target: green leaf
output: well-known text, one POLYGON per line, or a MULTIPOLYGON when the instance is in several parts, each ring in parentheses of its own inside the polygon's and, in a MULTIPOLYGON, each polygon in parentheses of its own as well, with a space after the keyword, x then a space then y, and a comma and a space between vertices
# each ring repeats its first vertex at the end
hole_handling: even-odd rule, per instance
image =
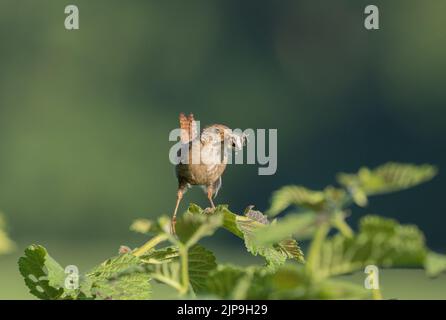
POLYGON ((285 186, 274 192, 272 198, 271 202, 271 206, 267 213, 270 216, 274 216, 278 214, 283 211, 291 205, 293 205, 304 208, 310 209, 315 211, 319 211, 324 204, 325 200, 325 196, 323 191, 316 191, 308 189, 302 186, 295 186, 291 185, 289 186, 285 186))
POLYGON ((261 268, 253 266, 243 268, 231 265, 220 265, 212 272, 211 272, 207 280, 207 294, 223 299, 234 299, 238 300, 249 299, 267 299, 271 290, 270 275, 261 268))
POLYGON ((193 214, 185 215, 183 219, 180 219, 177 225, 178 234, 180 241, 188 247, 190 247, 197 243, 202 238, 213 235, 216 230, 223 224, 222 216, 218 214, 199 215, 193 214))
POLYGON ((231 299, 233 291, 236 285, 239 281, 245 274, 244 270, 239 267, 228 265, 219 265, 215 271, 211 272, 207 280, 207 293, 214 295, 222 299, 231 299))
POLYGON ((15 246, 15 243, 9 238, 7 233, 5 229, 5 224, 3 215, 0 212, 0 255, 9 253, 14 250, 15 246))
POLYGON ((209 276, 207 285, 208 291, 208 295, 217 297, 223 299, 260 299, 264 300, 269 299, 359 299, 370 298, 370 293, 361 286, 352 283, 335 280, 326 280, 319 282, 312 282, 308 275, 302 267, 298 265, 283 265, 274 273, 269 273, 261 268, 252 266, 244 268, 231 265, 219 265, 209 276))
POLYGON ((256 234, 261 244, 274 244, 292 236, 299 240, 308 238, 312 236, 316 228, 318 219, 316 214, 312 212, 303 212, 305 213, 290 214, 273 224, 270 224, 264 228, 258 230, 256 234))
MULTIPOLYGON (((191 247, 188 251, 188 261, 189 281, 195 293, 200 293, 205 290, 207 278, 210 272, 215 269, 217 265, 213 253, 202 246, 197 244, 191 247)), ((148 264, 159 265, 150 267, 151 272, 157 273, 162 279, 169 278, 168 284, 173 283, 180 284, 179 271, 179 262, 178 264, 179 253, 177 247, 168 247, 154 251, 142 257, 143 261, 148 264), (175 264, 173 268, 166 266, 168 263, 175 264), (162 264, 165 266, 158 266, 162 264)))
POLYGON ((361 286, 348 282, 336 280, 328 279, 320 281, 313 281, 305 270, 304 266, 286 265, 280 268, 277 272, 271 276, 271 285, 272 289, 268 298, 271 299, 364 299, 370 297, 370 293, 361 286))
POLYGON ((180 274, 180 264, 177 259, 173 261, 167 262, 159 264, 150 265, 146 266, 145 270, 147 270, 153 279, 159 282, 163 283, 172 287, 178 291, 181 291, 182 289, 180 274))
POLYGON ((237 266, 229 265, 219 265, 215 270, 211 272, 208 278, 207 284, 208 292, 204 297, 217 297, 221 299, 260 299, 264 300, 271 299, 361 299, 370 298, 370 292, 366 290, 361 286, 351 283, 331 279, 314 282, 302 265, 297 265, 287 264, 279 267, 275 273, 268 272, 263 268, 252 266, 242 268, 237 266))
POLYGON ((20 257, 18 262, 19 266, 19 270, 24 279, 26 284, 30 290, 30 293, 39 298, 49 300, 61 298, 64 292, 63 286, 64 286, 65 275, 64 270, 57 262, 50 257, 44 247, 37 245, 32 245, 25 249, 25 253, 24 256, 20 257))
POLYGON ((151 230, 152 226, 152 221, 151 221, 147 219, 136 219, 132 224, 130 227, 130 230, 139 233, 146 234, 151 230))
POLYGON ((351 299, 355 300, 362 299, 371 299, 371 292, 360 285, 355 284, 350 282, 337 280, 333 280, 329 279, 317 284, 317 289, 312 292, 313 296, 307 298, 316 299, 320 299, 329 300, 338 299, 346 300, 351 299))
POLYGON ((96 283, 96 287, 93 291, 97 298, 103 299, 124 300, 148 300, 151 296, 151 286, 149 282, 149 277, 143 273, 130 273, 123 276, 120 275, 115 278, 111 278, 107 281, 100 283, 96 283))
POLYGON ((227 206, 221 205, 215 209, 215 214, 223 214, 223 227, 232 233, 244 240, 247 251, 254 255, 259 255, 265 258, 268 266, 271 270, 284 263, 288 258, 303 262, 303 254, 295 240, 291 239, 286 239, 281 242, 275 244, 265 245, 261 244, 256 234, 256 231, 267 226, 268 221, 262 213, 254 210, 250 207, 245 216, 236 215, 230 211, 227 206))
POLYGON ((237 217, 237 226, 242 233, 247 251, 256 256, 259 255, 265 258, 267 266, 273 269, 285 263, 288 256, 284 254, 279 250, 275 249, 273 245, 263 245, 258 241, 259 239, 254 232, 265 226, 246 217, 243 219, 237 217))
POLYGON ((151 294, 150 275, 142 272, 131 272, 139 270, 143 263, 139 258, 127 253, 107 260, 93 270, 87 275, 90 281, 92 295, 97 299, 130 300, 140 300, 149 299, 151 294))
POLYGON ((425 264, 425 269, 427 274, 431 277, 435 277, 446 271, 446 255, 432 252, 428 252, 426 257, 425 264))
POLYGON ((367 196, 392 192, 409 188, 430 180, 437 174, 437 168, 429 164, 420 165, 406 164, 390 162, 372 170, 363 166, 356 174, 341 173, 337 175, 338 182, 349 190, 353 197, 355 202, 360 206, 367 206, 367 196))
POLYGON ((156 250, 152 250, 152 251, 142 256, 141 255, 141 259, 144 263, 151 264, 159 264, 169 262, 171 262, 177 258, 178 258, 179 254, 178 249, 176 246, 169 246, 171 247, 167 247, 160 249, 156 250))
POLYGON ((397 221, 376 216, 367 216, 361 219, 359 232, 352 237, 346 237, 341 234, 337 234, 323 243, 321 252, 320 265, 316 268, 318 277, 323 278, 352 272, 363 269, 366 266, 371 264, 385 267, 398 266, 404 267, 413 266, 422 266, 425 260, 426 248, 423 234, 416 226, 408 225, 400 225, 397 221))
POLYGON ((195 293, 199 294, 200 293, 206 290, 206 284, 209 273, 217 267, 215 257, 212 252, 199 245, 195 245, 189 250, 188 254, 189 270, 189 274, 190 282, 195 293))

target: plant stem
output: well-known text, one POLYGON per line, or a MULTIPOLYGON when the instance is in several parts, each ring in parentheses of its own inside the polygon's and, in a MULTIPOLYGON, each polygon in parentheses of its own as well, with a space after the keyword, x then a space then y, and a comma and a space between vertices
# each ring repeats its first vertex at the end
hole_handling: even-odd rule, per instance
POLYGON ((346 223, 344 219, 340 217, 336 218, 335 218, 333 222, 334 226, 340 231, 342 235, 348 238, 352 238, 354 233, 350 226, 346 223))
POLYGON ((160 243, 168 239, 168 236, 164 234, 159 234, 161 235, 158 235, 148 241, 143 245, 137 249, 133 252, 133 255, 138 257, 141 256, 148 251, 153 248, 160 243))
POLYGON ((183 295, 187 293, 189 289, 189 283, 188 262, 188 247, 182 244, 180 244, 178 248, 180 257, 181 271, 182 290, 180 291, 180 295, 183 295))
POLYGON ((330 223, 325 221, 320 224, 317 229, 314 237, 310 245, 306 266, 306 270, 310 275, 314 276, 317 269, 320 263, 321 249, 324 241, 330 229, 330 223))

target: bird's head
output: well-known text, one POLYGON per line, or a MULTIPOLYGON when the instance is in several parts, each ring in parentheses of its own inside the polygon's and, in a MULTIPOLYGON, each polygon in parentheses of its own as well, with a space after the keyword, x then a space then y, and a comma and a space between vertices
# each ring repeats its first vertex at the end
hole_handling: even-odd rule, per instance
POLYGON ((241 150, 246 143, 246 135, 242 133, 243 134, 238 134, 228 127, 224 125, 220 124, 215 124, 207 127, 203 129, 201 136, 201 140, 203 144, 211 143, 215 145, 219 145, 223 144, 229 148, 237 150, 241 150))

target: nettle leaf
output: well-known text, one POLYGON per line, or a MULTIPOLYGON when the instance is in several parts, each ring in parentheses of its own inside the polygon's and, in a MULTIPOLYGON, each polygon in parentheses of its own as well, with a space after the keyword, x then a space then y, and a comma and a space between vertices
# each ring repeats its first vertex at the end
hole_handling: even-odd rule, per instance
POLYGON ((283 254, 281 250, 275 249, 273 245, 262 245, 258 240, 258 238, 254 232, 260 228, 264 228, 264 225, 261 224, 248 218, 245 219, 237 218, 237 226, 241 232, 242 232, 246 247, 249 252, 254 255, 259 255, 265 258, 267 266, 273 269, 285 263, 287 255, 283 254))
POLYGON ((425 241, 422 233, 416 226, 410 225, 400 225, 397 221, 376 216, 367 216, 361 219, 360 224, 359 232, 352 237, 346 237, 341 234, 337 234, 324 242, 322 246, 320 259, 317 274, 321 278, 348 273, 363 269, 366 266, 371 264, 385 267, 398 266, 404 267, 413 266, 421 266, 424 264, 426 253, 425 241))
POLYGON ((424 267, 428 276, 433 277, 435 277, 446 271, 446 255, 432 252, 428 252, 426 258, 424 267))
MULTIPOLYGON (((141 258, 146 263, 150 265, 147 270, 156 274, 154 278, 162 282, 169 284, 175 283, 174 287, 180 284, 179 263, 179 252, 177 247, 172 246, 151 252, 141 258), (168 264, 172 264, 172 266, 168 266, 168 264)), ((188 270, 190 283, 195 293, 200 293, 204 291, 209 273, 217 267, 215 256, 212 252, 197 244, 191 247, 188 251, 188 270)))
POLYGON ((178 260, 167 262, 159 264, 155 264, 146 266, 145 268, 150 274, 153 279, 159 282, 163 283, 172 287, 179 291, 182 289, 180 272, 181 268, 180 264, 178 260))
POLYGON ((201 239, 205 237, 213 235, 216 230, 223 224, 223 216, 217 212, 211 213, 194 214, 192 210, 185 213, 182 218, 178 220, 176 227, 178 237, 181 243, 185 244, 187 248, 190 247, 197 243, 201 239))
POLYGON ((265 244, 272 244, 281 241, 285 238, 293 236, 297 239, 307 239, 313 235, 316 229, 318 217, 314 212, 303 212, 305 213, 290 214, 273 224, 270 224, 264 228, 257 231, 257 235, 260 243, 265 244))
POLYGON ((208 295, 215 296, 222 299, 235 299, 239 300, 248 299, 267 299, 270 291, 271 291, 271 285, 269 275, 263 268, 253 266, 244 268, 232 265, 219 265, 215 270, 211 272, 207 280, 207 284, 205 293, 208 295))
MULTIPOLYGON (((226 205, 219 205, 211 215, 222 215, 223 219, 223 227, 232 233, 244 240, 247 250, 254 255, 260 255, 266 259, 267 265, 271 270, 282 264, 288 259, 296 259, 297 261, 304 262, 303 254, 296 241, 292 239, 286 239, 276 244, 264 245, 259 242, 255 232, 260 229, 266 227, 269 223, 266 217, 259 211, 253 211, 251 206, 245 213, 245 216, 237 215, 231 212, 226 205)), ((198 216, 205 214, 203 210, 194 204, 193 209, 188 211, 198 216)))
POLYGON ((359 206, 363 206, 367 205, 367 196, 403 190, 412 187, 430 180, 437 174, 437 168, 431 165, 426 164, 422 165, 405 164, 399 163, 391 162, 373 169, 363 167, 355 174, 341 173, 337 175, 338 182, 350 191, 355 201, 359 206))
POLYGON ((205 291, 206 287, 207 280, 209 273, 217 267, 214 254, 210 251, 199 245, 195 245, 190 249, 188 253, 189 273, 190 282, 195 293, 199 294, 204 291, 205 291))
POLYGON ((271 276, 271 285, 272 289, 268 298, 271 299, 361 299, 370 298, 370 293, 361 286, 349 282, 327 279, 315 282, 311 279, 303 266, 289 265, 284 265, 276 273, 271 276))
POLYGON ((37 245, 32 245, 25 249, 25 255, 19 258, 19 270, 24 279, 26 284, 30 290, 30 293, 39 298, 48 300, 61 298, 64 292, 63 285, 64 287, 65 275, 64 270, 56 261, 51 258, 44 247, 37 245))
POLYGON ((271 206, 267 213, 270 216, 274 216, 278 214, 286 209, 292 205, 318 211, 323 207, 325 200, 325 196, 323 191, 316 191, 308 189, 302 186, 297 186, 291 185, 289 186, 285 186, 274 192, 272 198, 271 202, 271 206))
MULTIPOLYGON (((266 225, 264 222, 266 217, 262 215, 258 220, 253 220, 253 216, 240 216, 234 214, 228 210, 226 210, 224 215, 234 215, 237 229, 242 233, 246 248, 251 254, 263 256, 267 262, 267 266, 273 269, 282 264, 285 263, 286 259, 295 259, 300 262, 304 261, 303 253, 297 243, 294 239, 285 239, 273 244, 262 244, 259 239, 257 232, 267 226, 269 223, 266 219, 266 225)), ((233 225, 228 228, 233 230, 233 225)), ((256 212, 257 216, 262 213, 256 212)), ((229 220, 234 220, 234 218, 230 218, 229 220)))
POLYGON ((214 295, 222 299, 229 299, 232 297, 232 293, 236 285, 239 281, 245 274, 243 269, 239 267, 228 265, 220 265, 212 272, 211 272, 207 280, 206 293, 214 295))
POLYGON ((151 286, 147 274, 137 272, 133 272, 128 274, 114 278, 113 277, 108 280, 101 283, 96 283, 93 292, 97 298, 103 299, 124 300, 148 300, 151 296, 151 286))
POLYGON ((7 233, 5 229, 6 229, 5 223, 4 220, 3 216, 0 212, 0 255, 9 253, 14 250, 15 246, 14 242, 9 238, 7 233))
POLYGON ((305 210, 309 210, 318 213, 330 211, 341 207, 347 199, 347 194, 345 190, 331 186, 326 187, 323 191, 319 191, 311 190, 301 186, 294 186, 286 186, 273 193, 271 208, 267 211, 269 216, 275 216, 283 211, 292 205, 305 210))
POLYGON ((352 283, 335 280, 326 280, 318 282, 312 282, 305 270, 302 266, 296 265, 284 265, 278 268, 275 273, 270 273, 261 268, 253 266, 244 268, 231 265, 220 265, 209 275, 207 286, 208 289, 207 294, 222 299, 325 299, 359 299, 370 298, 370 293, 361 286, 352 283))
POLYGON ((156 250, 152 250, 152 251, 142 256, 141 255, 141 259, 144 263, 151 264, 160 264, 174 261, 179 255, 178 248, 173 246, 169 246, 171 247, 167 247, 160 249, 156 250))
POLYGON ((139 270, 143 264, 143 261, 129 252, 107 260, 93 270, 87 275, 91 289, 90 289, 93 296, 98 299, 115 299, 138 300, 149 299, 151 294, 150 275, 143 272, 132 272, 139 270))

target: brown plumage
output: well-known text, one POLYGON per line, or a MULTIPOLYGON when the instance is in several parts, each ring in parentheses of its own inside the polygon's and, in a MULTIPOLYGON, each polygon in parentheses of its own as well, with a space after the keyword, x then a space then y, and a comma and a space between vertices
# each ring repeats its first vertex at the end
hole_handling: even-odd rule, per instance
POLYGON ((180 163, 176 165, 175 169, 178 183, 177 199, 171 223, 171 233, 176 234, 175 228, 177 211, 182 198, 188 187, 195 185, 202 186, 206 193, 212 208, 215 208, 213 199, 217 194, 221 186, 221 177, 226 168, 228 157, 228 152, 230 148, 241 148, 244 143, 244 135, 240 136, 233 134, 232 130, 226 126, 221 124, 215 124, 205 127, 199 135, 196 123, 192 114, 186 117, 182 112, 179 117, 181 132, 181 140, 183 147, 184 154, 180 154, 181 159, 180 163))

